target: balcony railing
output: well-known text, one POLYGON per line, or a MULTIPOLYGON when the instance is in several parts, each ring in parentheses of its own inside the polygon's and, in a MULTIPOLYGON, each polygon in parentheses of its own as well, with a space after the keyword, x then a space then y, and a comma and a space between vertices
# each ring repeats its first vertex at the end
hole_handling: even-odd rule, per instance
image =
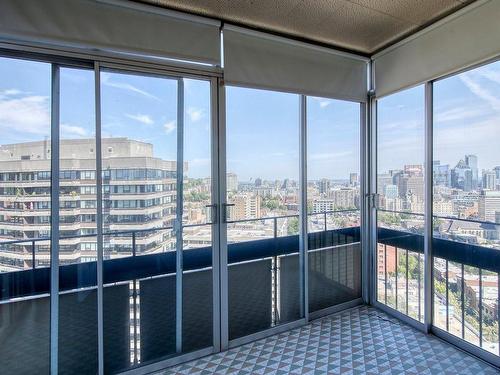
MULTIPOLYGON (((433 325, 486 350, 496 355, 500 355, 499 303, 500 299, 500 252, 496 243, 486 243, 488 247, 466 242, 459 236, 441 231, 435 227, 432 240, 433 262, 433 325)), ((424 237, 419 227, 406 231, 378 226, 377 262, 378 296, 379 301, 419 321, 423 321, 423 285, 424 237)), ((497 224, 482 221, 440 216, 434 216, 434 220, 462 221, 491 226, 497 224)), ((401 214, 423 217, 420 213, 397 212, 401 214)))
MULTIPOLYGON (((138 246, 139 239, 152 234, 163 234, 174 237, 172 227, 104 232, 105 243, 112 238, 129 241, 126 256, 103 260, 104 303, 103 310, 106 372, 121 371, 131 367, 176 355, 176 251, 141 253, 138 246)), ((249 220, 268 222, 272 228, 269 238, 231 243, 228 245, 229 329, 230 340, 300 318, 299 247, 299 235, 280 230, 279 224, 298 215, 249 220)), ((40 372, 47 367, 50 303, 50 268, 37 266, 36 261, 41 254, 35 250, 40 243, 47 245, 49 238, 1 242, 0 250, 23 244, 31 251, 31 267, 24 270, 0 274, 0 315, 9 324, 0 334, 10 359, 7 365, 11 369, 30 369, 27 358, 39 358, 40 372), (30 316, 36 316, 37 332, 48 339, 28 340, 21 333, 29 331, 34 323, 30 316), (7 335, 11 331, 20 333, 7 335)), ((60 370, 63 372, 76 366, 83 372, 95 372, 97 337, 97 262, 90 261, 72 264, 62 264, 59 268, 60 342, 79 342, 78 346, 60 345, 60 370)), ((309 311, 313 311, 361 297, 361 256, 359 227, 332 229, 324 227, 322 231, 309 233, 309 311)), ((183 278, 182 351, 186 352, 212 346, 212 247, 206 246, 183 250, 183 278)), ((60 237, 64 241, 77 238, 95 241, 96 234, 60 237)), ((351 215, 347 212, 327 212, 326 215, 351 215)), ((187 225, 183 227, 195 227, 200 225, 187 225)))

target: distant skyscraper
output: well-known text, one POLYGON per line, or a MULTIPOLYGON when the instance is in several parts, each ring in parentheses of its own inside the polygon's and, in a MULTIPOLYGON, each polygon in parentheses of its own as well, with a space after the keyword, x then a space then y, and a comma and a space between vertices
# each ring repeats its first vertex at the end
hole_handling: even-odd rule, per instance
POLYGON ((433 162, 433 171, 434 185, 438 185, 450 187, 451 185, 451 174, 450 167, 448 164, 444 165, 441 165, 439 160, 433 162))
POLYGON ((468 166, 464 160, 460 160, 455 167, 451 172, 451 187, 459 189, 466 191, 471 191, 473 187, 473 174, 472 169, 468 166))
POLYGON ((473 189, 477 188, 478 182, 479 182, 478 169, 478 162, 477 157, 476 155, 468 154, 470 155, 465 155, 465 162, 467 166, 471 169, 472 175, 472 187, 473 189))
POLYGON ((330 180, 327 179, 323 179, 319 181, 319 186, 318 186, 320 194, 326 194, 330 189, 331 184, 330 180))
POLYGON ((260 178, 256 178, 255 181, 255 186, 258 187, 262 186, 262 179, 260 178))
POLYGON ((359 182, 358 175, 357 173, 350 173, 350 186, 357 186, 359 182))
POLYGON ((395 185, 386 185, 385 187, 384 194, 387 199, 394 199, 398 198, 398 187, 395 185))
POLYGON ((496 175, 494 171, 486 170, 483 171, 482 180, 482 185, 483 189, 491 190, 495 190, 496 186, 496 175))
POLYGON ((237 174, 229 172, 231 173, 227 173, 227 191, 236 192, 238 189, 238 179, 237 174))

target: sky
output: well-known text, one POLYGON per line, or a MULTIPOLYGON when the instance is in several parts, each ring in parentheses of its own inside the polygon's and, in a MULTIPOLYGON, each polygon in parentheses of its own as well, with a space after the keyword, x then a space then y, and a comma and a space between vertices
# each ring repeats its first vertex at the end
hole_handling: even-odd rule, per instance
MULTIPOLYGON (((299 173, 299 95, 235 87, 226 87, 226 107, 227 171, 236 173, 240 181, 250 181, 259 178, 271 180, 288 178, 297 180, 299 173)), ((500 164, 498 141, 500 134, 500 61, 436 82, 434 87, 435 133, 434 149, 435 159, 453 167, 466 153, 478 155, 479 169, 489 169, 500 164)), ((124 137, 153 143, 155 156, 169 160, 176 160, 178 82, 174 79, 104 71, 101 76, 102 137, 124 137)), ((50 137, 50 64, 6 58, 0 58, 0 127, 2 144, 40 140, 50 137)), ((359 104, 329 99, 308 97, 307 104, 308 136, 308 179, 347 179, 351 172, 359 172, 359 104)), ((424 164, 424 90, 422 85, 378 100, 378 172, 401 168, 406 164, 424 164)), ((184 159, 189 162, 189 177, 209 177, 210 170, 210 86, 208 81, 184 79, 185 106, 184 117, 184 159)), ((89 70, 62 68, 61 73, 61 138, 86 138, 95 136, 94 102, 94 73, 89 70)))

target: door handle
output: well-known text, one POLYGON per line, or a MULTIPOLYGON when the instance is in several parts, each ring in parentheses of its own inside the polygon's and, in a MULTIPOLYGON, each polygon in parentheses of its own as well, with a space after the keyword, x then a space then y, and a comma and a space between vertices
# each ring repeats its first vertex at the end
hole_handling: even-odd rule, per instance
POLYGON ((217 204, 214 203, 214 204, 207 205, 204 207, 209 208, 210 208, 210 220, 211 220, 210 224, 213 224, 217 222, 217 204))
POLYGON ((227 208, 230 207, 235 206, 235 204, 229 203, 224 203, 222 204, 223 208, 222 212, 223 218, 222 222, 225 223, 227 223, 227 208))

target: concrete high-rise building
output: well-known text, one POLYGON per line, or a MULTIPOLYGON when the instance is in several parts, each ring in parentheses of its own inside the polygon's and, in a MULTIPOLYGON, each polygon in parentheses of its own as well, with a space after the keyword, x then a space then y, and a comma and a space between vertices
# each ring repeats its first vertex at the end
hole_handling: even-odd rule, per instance
POLYGON ((331 184, 330 180, 326 179, 321 179, 318 184, 318 186, 320 194, 327 194, 330 189, 331 184))
POLYGON ((236 174, 234 173, 229 172, 228 174, 227 172, 227 178, 226 182, 227 186, 227 191, 232 192, 236 192, 238 189, 238 178, 236 174))
POLYGON ((359 178, 358 173, 350 173, 350 186, 354 186, 352 187, 358 186, 359 182, 359 178))
POLYGON ((482 190, 479 196, 479 213, 480 219, 486 221, 495 222, 497 218, 495 213, 500 211, 500 191, 482 190))
MULTIPOLYGON (((60 141, 60 182, 59 197, 51 197, 50 143, 42 141, 2 145, 0 155, 0 240, 28 240, 50 236, 51 199, 60 199, 60 260, 61 264, 95 260, 97 251, 96 237, 78 237, 96 233, 96 216, 97 212, 95 139, 65 139, 60 141)), ((154 156, 152 144, 121 138, 102 138, 103 231, 125 231, 170 226, 175 218, 176 172, 176 162, 163 160, 154 156)), ((153 253, 172 249, 176 240, 169 233, 152 232, 140 237, 136 243, 136 253, 153 253)), ((111 236, 104 241, 105 258, 120 257, 122 252, 131 253, 131 237, 111 236)), ((1 268, 26 268, 24 263, 32 261, 28 242, 16 246, 16 251, 7 259, 0 259, 1 268)), ((37 265, 48 265, 50 260, 49 241, 43 241, 37 247, 37 265)))
POLYGON ((393 176, 390 174, 378 174, 377 177, 377 190, 379 193, 380 194, 384 192, 387 185, 392 185, 393 183, 393 176))
POLYGON ((328 197, 332 199, 334 203, 335 209, 347 209, 356 207, 356 201, 357 189, 349 188, 342 188, 338 189, 333 189, 328 192, 328 197))
POLYGON ((251 218, 257 218, 261 217, 261 208, 262 200, 261 196, 248 193, 238 194, 232 197, 232 202, 234 205, 229 208, 229 216, 231 220, 241 220, 251 218))
POLYGON ((496 188, 496 175, 494 171, 486 170, 484 170, 482 174, 482 188, 484 189, 491 190, 495 190, 496 188))

